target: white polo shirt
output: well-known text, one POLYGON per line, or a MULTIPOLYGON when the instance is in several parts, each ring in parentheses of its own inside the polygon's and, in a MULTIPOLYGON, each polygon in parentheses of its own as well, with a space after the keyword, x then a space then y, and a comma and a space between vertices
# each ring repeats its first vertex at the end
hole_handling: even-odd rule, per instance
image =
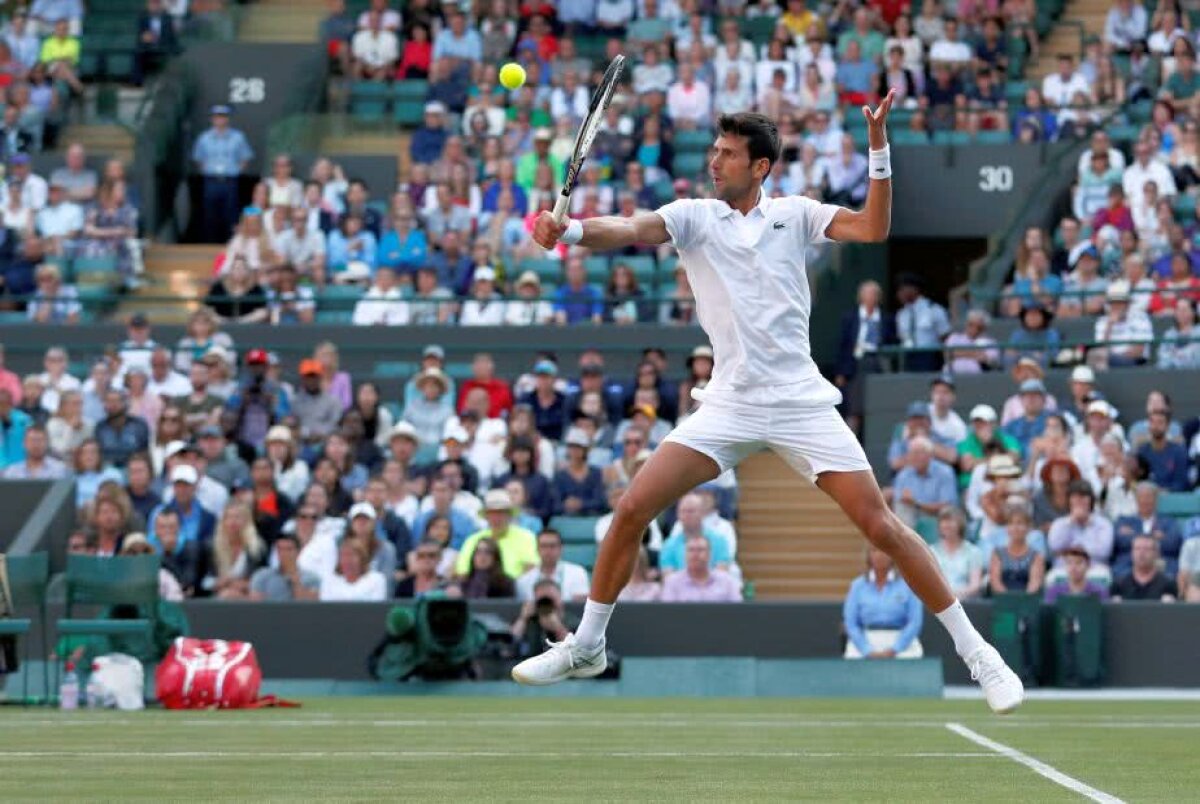
POLYGON ((787 405, 826 406, 840 403, 841 393, 822 377, 810 354, 809 327, 811 296, 806 269, 806 250, 810 245, 828 242, 825 232, 840 207, 797 196, 770 199, 764 196, 746 217, 722 201, 713 199, 678 200, 658 209, 685 268, 696 300, 697 316, 713 347, 715 360, 714 375, 705 390, 706 398, 758 405, 787 405))

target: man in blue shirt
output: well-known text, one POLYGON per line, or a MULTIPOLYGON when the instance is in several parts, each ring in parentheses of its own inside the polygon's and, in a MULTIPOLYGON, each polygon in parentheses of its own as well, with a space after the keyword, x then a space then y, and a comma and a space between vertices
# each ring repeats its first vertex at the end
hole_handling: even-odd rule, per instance
POLYGON ((909 273, 899 278, 898 299, 903 306, 896 316, 897 334, 905 348, 925 350, 904 355, 903 368, 907 371, 936 371, 941 366, 942 358, 940 351, 930 351, 939 347, 951 330, 947 313, 944 307, 923 296, 923 280, 909 273))
POLYGON ((1046 388, 1040 379, 1033 378, 1023 381, 1019 387, 1019 395, 1024 408, 1024 415, 1006 424, 1002 430, 1019 442, 1023 455, 1027 454, 1032 440, 1043 433, 1048 415, 1045 409, 1046 388))
POLYGON ((177 514, 179 519, 179 544, 185 544, 193 541, 205 548, 211 544, 216 526, 216 517, 203 507, 196 498, 196 487, 200 480, 198 472, 193 466, 184 464, 175 466, 171 474, 173 496, 170 501, 159 506, 151 515, 149 525, 152 535, 154 531, 156 517, 160 511, 169 510, 177 514))
POLYGON ((33 421, 28 414, 14 407, 11 391, 7 388, 0 387, 0 470, 19 463, 25 460, 24 436, 26 431, 33 421))
POLYGON ((466 17, 456 9, 450 8, 448 12, 448 27, 439 32, 434 41, 432 57, 435 61, 445 58, 475 62, 482 61, 482 41, 478 32, 467 27, 466 17))
POLYGON ((414 131, 410 143, 410 156, 413 163, 432 164, 441 158, 444 147, 449 135, 445 125, 446 105, 438 101, 430 101, 425 104, 423 125, 414 131))
POLYGON ((893 483, 893 507, 899 517, 911 525, 921 516, 936 516, 945 506, 954 504, 957 499, 957 484, 953 470, 945 464, 933 459, 933 442, 925 436, 916 436, 910 440, 907 453, 907 465, 899 471, 893 483))
POLYGON ((1155 410, 1150 413, 1148 417, 1150 440, 1138 449, 1137 457, 1146 461, 1150 469, 1150 478, 1159 488, 1173 492, 1188 491, 1191 487, 1189 479, 1189 460, 1186 447, 1168 438, 1171 423, 1169 411, 1155 410))
POLYGON ((223 243, 228 240, 238 214, 238 179, 255 154, 242 131, 229 127, 229 120, 232 110, 228 105, 214 105, 211 110, 211 127, 202 133, 193 145, 192 160, 202 177, 203 195, 203 237, 208 242, 223 243))
POLYGON ((853 581, 843 606, 843 625, 847 635, 846 658, 919 658, 924 654, 917 638, 923 625, 923 608, 921 602, 893 569, 891 558, 873 546, 868 549, 868 571, 853 581))
POLYGON ((659 567, 665 573, 685 570, 686 560, 686 541, 690 536, 703 536, 710 546, 710 569, 727 569, 733 561, 732 551, 727 539, 722 535, 704 527, 704 503, 698 494, 693 492, 682 497, 677 505, 677 517, 681 528, 665 541, 659 556, 659 567))
POLYGON ((575 256, 569 259, 566 266, 566 283, 556 290, 554 308, 556 324, 600 323, 603 315, 603 297, 600 289, 586 283, 586 271, 582 257, 575 256))

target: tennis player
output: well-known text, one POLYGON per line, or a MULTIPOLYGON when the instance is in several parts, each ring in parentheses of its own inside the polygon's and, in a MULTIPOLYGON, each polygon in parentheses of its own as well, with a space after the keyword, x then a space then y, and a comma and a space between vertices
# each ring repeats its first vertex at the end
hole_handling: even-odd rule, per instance
POLYGON ((547 685, 571 678, 595 677, 606 668, 604 634, 618 594, 630 579, 643 533, 652 519, 684 493, 715 478, 761 448, 769 448, 834 499, 871 543, 887 553, 917 596, 943 623, 994 712, 1014 711, 1025 697, 1022 683, 972 625, 923 540, 889 509, 858 440, 835 410, 841 393, 822 377, 810 355, 809 330, 811 299, 804 257, 809 245, 827 242, 883 242, 890 232, 892 186, 886 122, 895 94, 890 92, 875 111, 863 106, 868 128, 870 185, 863 210, 855 211, 801 197, 767 198, 761 186, 782 151, 776 124, 755 112, 721 115, 709 167, 716 198, 676 200, 657 210, 628 217, 601 217, 557 223, 546 211, 534 222, 533 239, 548 250, 560 242, 599 251, 670 242, 678 250, 695 296, 698 318, 713 346, 716 367, 699 409, 668 436, 634 479, 621 500, 599 552, 589 597, 577 632, 513 668, 513 679, 526 685, 547 685))

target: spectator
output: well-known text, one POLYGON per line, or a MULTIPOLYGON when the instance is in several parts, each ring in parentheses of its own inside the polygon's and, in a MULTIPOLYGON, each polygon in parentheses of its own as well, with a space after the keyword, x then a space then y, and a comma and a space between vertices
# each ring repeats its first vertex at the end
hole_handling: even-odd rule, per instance
POLYGON ((409 35, 405 37, 396 71, 396 78, 402 80, 426 79, 429 75, 432 63, 433 48, 428 27, 422 24, 413 24, 409 30, 409 35))
POLYGON ((52 34, 42 41, 39 61, 46 66, 50 77, 59 82, 66 84, 74 95, 82 95, 84 88, 77 74, 80 57, 80 40, 71 33, 71 26, 68 20, 60 19, 54 23, 52 34))
POLYGON ((351 42, 351 52, 353 59, 353 67, 356 77, 366 80, 387 81, 393 76, 400 54, 399 42, 395 33, 385 28, 383 15, 374 9, 367 13, 367 26, 356 31, 351 42))
POLYGON ((469 558, 468 571, 462 573, 463 596, 469 599, 502 598, 511 598, 515 596, 516 590, 512 578, 505 570, 501 557, 501 549, 495 540, 488 536, 484 536, 471 543, 469 555, 466 549, 460 555, 459 564, 464 556, 469 558))
POLYGON ((510 467, 509 471, 493 479, 493 488, 500 488, 514 480, 520 481, 525 488, 526 507, 543 520, 548 520, 555 512, 556 505, 554 490, 546 476, 539 471, 535 458, 537 453, 533 442, 525 436, 513 435, 509 440, 504 456, 510 467))
POLYGON ((1131 287, 1127 281, 1121 279, 1113 282, 1109 287, 1107 293, 1108 310, 1106 315, 1096 321, 1094 339, 1099 346, 1089 350, 1089 360, 1103 366, 1116 367, 1135 365, 1146 362, 1149 344, 1154 338, 1152 326, 1145 313, 1131 309, 1131 287))
POLYGON ((857 432, 864 407, 865 375, 882 370, 882 363, 876 353, 880 347, 893 343, 896 339, 894 318, 881 308, 882 289, 875 281, 866 281, 858 287, 858 305, 855 311, 844 313, 842 319, 837 372, 835 376, 835 384, 842 389, 846 400, 846 410, 848 421, 857 432))
POLYGON ((550 152, 550 145, 553 139, 553 132, 547 128, 539 128, 534 132, 533 141, 533 150, 523 154, 517 159, 515 180, 527 193, 531 193, 535 187, 535 181, 539 166, 546 165, 550 168, 551 179, 557 183, 564 174, 564 168, 562 160, 550 152))
POLYGON ((1041 94, 1046 104, 1053 108, 1063 108, 1071 105, 1077 93, 1082 93, 1086 97, 1091 97, 1091 88, 1087 79, 1081 72, 1077 71, 1074 57, 1067 53, 1060 53, 1057 58, 1058 71, 1045 76, 1042 82, 1041 94))
POLYGON ((639 551, 637 560, 635 564, 631 580, 622 590, 617 599, 622 602, 654 602, 661 599, 662 591, 662 585, 656 578, 656 573, 650 568, 649 554, 644 546, 639 551))
POLYGON ((685 565, 683 571, 670 573, 662 585, 661 598, 664 602, 742 602, 741 585, 725 570, 711 568, 711 550, 709 540, 702 534, 693 534, 685 538, 685 565))
POLYGON ((1115 0, 1114 4, 1106 14, 1104 28, 1104 42, 1117 52, 1124 54, 1129 53, 1135 41, 1145 41, 1148 33, 1148 15, 1143 5, 1132 0, 1115 0))
POLYGON ((497 326, 502 324, 505 311, 505 303, 495 291, 496 273, 490 266, 475 268, 471 285, 473 294, 462 306, 459 319, 459 326, 497 326))
POLYGON ((130 457, 126 467, 126 481, 124 490, 135 512, 144 524, 149 522, 154 509, 161 504, 162 499, 154 487, 155 478, 151 459, 146 453, 140 453, 130 457))
POLYGON ((932 371, 937 369, 940 363, 940 353, 936 351, 950 331, 950 325, 945 308, 923 296, 923 281, 915 275, 907 274, 899 277, 897 296, 903 308, 896 314, 896 327, 903 346, 907 349, 920 350, 904 356, 904 368, 908 371, 932 371))
POLYGON ((1112 597, 1113 601, 1133 600, 1173 602, 1178 598, 1178 588, 1174 579, 1159 568, 1159 545, 1154 536, 1147 534, 1140 534, 1133 537, 1131 570, 1126 574, 1117 576, 1112 586, 1112 597))
POLYGON ((959 485, 965 487, 976 467, 984 462, 989 449, 998 444, 1003 451, 1015 456, 1020 454, 1020 444, 1012 436, 997 428, 997 414, 992 406, 981 404, 972 408, 969 415, 970 423, 970 432, 957 446, 958 459, 957 463, 960 468, 959 485))
POLYGON ((196 499, 196 489, 201 477, 195 468, 186 464, 175 465, 169 475, 172 493, 171 498, 160 505, 151 516, 148 524, 152 533, 157 533, 157 519, 163 511, 172 511, 179 519, 179 539, 181 543, 195 542, 199 545, 202 553, 208 550, 212 542, 216 526, 216 517, 196 499))
POLYGON ((337 566, 333 573, 323 576, 320 584, 319 597, 320 601, 353 602, 365 602, 382 601, 387 598, 386 578, 377 571, 369 569, 366 550, 358 540, 346 539, 339 545, 337 556, 337 566))
POLYGON ((513 405, 512 394, 508 384, 495 376, 495 364, 491 354, 484 352, 476 354, 472 361, 472 377, 464 381, 459 391, 457 407, 459 411, 465 410, 468 393, 478 388, 487 392, 488 403, 486 417, 493 419, 506 415, 513 405))
POLYGON ((606 498, 601 471, 588 464, 588 454, 591 447, 590 439, 578 428, 572 428, 565 437, 567 459, 565 464, 554 477, 554 487, 557 504, 556 513, 571 516, 597 516, 605 512, 606 498))
POLYGON ((322 579, 313 572, 300 568, 297 562, 300 552, 300 541, 294 534, 281 534, 273 543, 275 566, 264 566, 257 570, 250 579, 248 599, 258 601, 281 602, 295 600, 318 600, 322 579))
POLYGON ((326 253, 329 277, 336 281, 348 281, 352 278, 350 269, 354 263, 363 263, 372 274, 377 264, 378 244, 374 234, 369 230, 365 229, 363 219, 356 214, 350 213, 343 217, 339 228, 329 234, 326 253))
POLYGON ((1007 511, 1006 544, 995 548, 990 556, 989 590, 994 595, 1010 592, 1036 594, 1041 591, 1046 569, 1044 555, 1029 544, 1029 536, 1032 525, 1028 510, 1023 506, 1013 506, 1007 511))
POLYGON ((46 424, 50 453, 56 457, 65 460, 86 440, 92 437, 94 428, 93 422, 83 416, 83 400, 79 391, 67 391, 60 395, 57 410, 46 424))
POLYGON ((359 326, 402 326, 408 324, 410 318, 408 305, 401 290, 397 285, 395 271, 389 266, 380 266, 375 273, 375 279, 368 291, 355 305, 352 318, 352 323, 359 326))
POLYGON ((140 13, 138 21, 138 35, 132 80, 136 86, 141 86, 145 75, 160 66, 180 49, 174 22, 164 8, 161 0, 147 0, 146 10, 140 13))
POLYGON ((710 544, 709 558, 711 568, 725 570, 733 564, 733 553, 732 546, 726 538, 705 525, 704 519, 705 515, 704 504, 699 494, 692 492, 681 498, 677 506, 677 515, 680 528, 664 541, 659 557, 659 568, 665 574, 684 570, 686 566, 686 541, 692 537, 702 537, 710 544))
POLYGON ((545 579, 553 580, 560 591, 563 598, 569 601, 580 602, 586 598, 589 590, 588 572, 582 566, 562 559, 562 551, 563 543, 561 535, 553 529, 547 529, 537 535, 537 551, 541 562, 516 579, 516 596, 523 601, 531 601, 535 599, 533 590, 545 579))
POLYGON ((1055 568, 1062 568, 1065 563, 1062 559, 1068 549, 1077 547, 1083 549, 1098 568, 1107 571, 1113 548, 1113 526, 1105 517, 1095 511, 1095 493, 1086 481, 1077 481, 1069 488, 1069 515, 1054 520, 1047 535, 1049 547, 1058 558, 1055 563, 1055 568))
POLYGON ((395 210, 392 217, 392 226, 384 235, 378 246, 377 252, 379 267, 388 267, 409 276, 425 263, 428 253, 428 243, 424 232, 415 226, 415 219, 411 208, 407 207, 395 210))
MULTIPOLYGON (((858 150, 851 135, 843 134, 841 141, 840 153, 837 158, 830 160, 827 166, 828 171, 830 203, 859 206, 865 200, 868 180, 866 158, 858 150)), ((947 322, 946 329, 939 337, 943 337, 950 330, 947 322)), ((905 314, 903 309, 899 315, 905 314)))
POLYGON ((98 193, 96 205, 87 213, 83 230, 83 238, 79 245, 81 257, 112 257, 121 276, 127 283, 134 277, 133 254, 128 243, 138 234, 138 212, 126 199, 126 186, 123 181, 103 184, 98 193))
POLYGON ((1034 523, 1038 529, 1044 530, 1056 519, 1070 515, 1070 492, 1073 484, 1083 479, 1080 467, 1071 459, 1060 454, 1047 455, 1036 475, 1041 482, 1041 488, 1034 494, 1032 502, 1034 523))
POLYGON ((3 469, 0 477, 10 480, 49 480, 65 478, 70 474, 67 468, 60 460, 49 455, 49 441, 46 429, 40 425, 34 424, 27 427, 24 431, 22 442, 23 452, 23 459, 9 463, 3 469))
POLYGON ((940 375, 931 382, 929 411, 931 431, 934 437, 951 445, 956 445, 967 437, 967 426, 960 416, 953 409, 956 399, 954 379, 949 375, 940 375))
MULTIPOLYGON (((385 525, 379 520, 376 508, 370 502, 362 501, 351 506, 347 515, 348 526, 343 541, 354 541, 361 545, 368 560, 368 569, 377 572, 384 577, 388 589, 393 588, 399 562, 397 549, 393 542, 389 541, 382 529, 385 525)), ((406 557, 410 544, 406 531, 401 546, 406 557)))
POLYGON ((1178 560, 1183 544, 1179 526, 1174 518, 1157 514, 1158 488, 1153 482, 1144 481, 1137 484, 1135 489, 1136 511, 1133 515, 1121 517, 1114 523, 1114 551, 1112 563, 1113 576, 1119 580, 1133 569, 1134 541, 1141 536, 1148 536, 1154 541, 1156 553, 1161 556, 1167 576, 1174 578, 1178 569, 1178 560))
POLYGON ((147 540, 151 547, 161 555, 162 569, 170 573, 178 583, 183 596, 189 598, 193 597, 200 586, 200 580, 204 569, 201 557, 201 545, 196 541, 183 542, 180 538, 180 516, 172 509, 160 509, 154 521, 154 530, 147 535, 147 540))
MULTIPOLYGON (((232 109, 226 105, 215 105, 210 110, 211 127, 202 133, 193 146, 191 158, 202 177, 203 194, 202 227, 205 242, 214 243, 226 242, 237 219, 238 211, 238 179, 255 155, 243 133, 228 124, 232 109)), ((71 192, 72 201, 89 200, 80 198, 76 192, 71 192)), ((59 172, 51 176, 52 182, 59 172)), ((68 152, 68 168, 71 163, 68 152)))
POLYGON ((963 331, 951 333, 946 340, 948 365, 952 374, 976 374, 998 367, 1000 360, 1000 354, 994 338, 985 333, 990 323, 990 317, 984 310, 972 309, 967 314, 963 331))
POLYGON ((1061 342, 1061 335, 1051 324, 1053 320, 1053 311, 1037 302, 1022 305, 1019 326, 1010 336, 1005 353, 1006 364, 1015 365, 1028 360, 1041 371, 1057 356, 1061 342))
MULTIPOLYGON (((234 257, 227 272, 212 284, 203 302, 205 308, 211 311, 218 322, 232 321, 240 323, 252 323, 266 321, 269 315, 266 291, 250 270, 244 256, 234 257)), ((280 268, 268 269, 268 275, 278 275, 280 268)))
POLYGON ((1032 440, 1043 433, 1050 412, 1047 400, 1047 393, 1044 385, 1040 379, 1026 379, 1019 387, 1021 413, 1019 417, 1008 422, 1004 425, 1005 432, 1016 440, 1020 445, 1023 453, 1029 452, 1032 440))
POLYGON ((311 447, 316 447, 335 431, 343 411, 343 407, 339 400, 323 388, 323 368, 320 360, 310 358, 301 361, 299 369, 301 384, 292 403, 292 410, 298 421, 301 442, 311 447))
POLYGON ((1071 266, 1074 270, 1067 277, 1063 285, 1064 294, 1058 304, 1057 316, 1069 318, 1083 316, 1095 316, 1103 313, 1108 281, 1098 274, 1100 263, 1099 252, 1093 247, 1089 246, 1078 253, 1071 266))
POLYGON ((311 324, 315 319, 315 298, 312 288, 306 285, 299 285, 296 267, 287 262, 268 268, 268 285, 264 292, 267 304, 267 320, 272 324, 311 324))
POLYGON ((1169 435, 1171 415, 1169 410, 1161 409, 1150 412, 1148 418, 1150 439, 1137 450, 1138 458, 1145 461, 1149 468, 1151 480, 1159 487, 1167 491, 1176 492, 1188 491, 1191 487, 1189 476, 1189 460, 1186 448, 1180 443, 1170 440, 1169 435))
POLYGON ((1134 161, 1124 171, 1122 182, 1125 197, 1139 199, 1144 197, 1144 186, 1151 181, 1155 183, 1161 197, 1174 197, 1178 192, 1173 176, 1166 165, 1154 158, 1153 148, 1148 141, 1141 139, 1133 145, 1134 161))
POLYGON ((1200 368, 1200 331, 1197 331, 1195 302, 1187 298, 1180 298, 1175 301, 1173 308, 1174 315, 1172 325, 1164 334, 1158 348, 1158 368, 1163 369, 1193 369, 1200 368))
POLYGON ((847 637, 845 658, 920 658, 924 653, 918 637, 923 623, 923 608, 919 600, 899 575, 894 571, 891 558, 884 552, 872 546, 867 548, 867 571, 853 581, 843 606, 843 628, 847 637))
POLYGON ((35 323, 46 324, 77 324, 80 320, 82 309, 76 288, 71 285, 63 285, 58 267, 52 263, 45 263, 38 266, 35 272, 37 291, 29 302, 26 311, 29 320, 35 323))
POLYGON ((149 430, 144 420, 129 415, 126 392, 119 389, 110 389, 104 393, 104 405, 105 419, 96 426, 95 434, 105 461, 117 467, 123 467, 129 456, 137 452, 147 451, 149 444, 149 430))
POLYGON ((252 514, 248 506, 241 502, 234 502, 225 508, 213 540, 212 561, 208 574, 202 582, 202 588, 219 599, 245 599, 250 594, 250 578, 266 559, 267 547, 255 528, 252 514))
POLYGON ((554 315, 557 324, 576 324, 584 322, 601 323, 603 315, 603 295, 597 287, 587 283, 587 275, 582 256, 572 256, 567 261, 565 273, 566 283, 558 288, 555 294, 554 315))
POLYGON ((533 391, 522 397, 519 401, 529 406, 533 412, 537 430, 542 436, 554 440, 562 438, 567 418, 566 396, 556 388, 558 368, 551 360, 541 359, 532 367, 536 385, 533 391))
POLYGON ((931 548, 942 572, 959 600, 978 596, 983 590, 985 581, 984 572, 985 557, 981 549, 974 544, 965 540, 966 521, 961 511, 953 507, 945 507, 939 514, 937 519, 939 539, 931 548))
POLYGON ((446 11, 448 25, 441 30, 434 39, 433 56, 434 60, 447 59, 454 61, 477 62, 482 59, 482 41, 478 32, 473 28, 468 28, 466 16, 457 9, 451 8, 446 11))
POLYGON ((308 212, 298 205, 290 213, 291 227, 279 234, 275 241, 273 250, 281 261, 292 265, 302 277, 322 287, 326 281, 326 257, 327 251, 326 240, 318 229, 310 229, 308 212))
POLYGON ((1106 584, 1088 578, 1090 560, 1088 551, 1081 546, 1071 546, 1062 551, 1060 555, 1067 576, 1047 585, 1044 598, 1046 604, 1053 605, 1059 597, 1066 595, 1093 595, 1106 602, 1109 598, 1109 590, 1106 584))
POLYGON ((973 58, 972 46, 959 38, 959 20, 953 17, 949 17, 945 20, 942 37, 933 43, 929 51, 929 60, 932 65, 945 65, 956 71, 963 69, 969 66, 973 58))
POLYGON ((442 559, 443 545, 434 538, 426 538, 417 545, 412 555, 412 571, 397 583, 394 594, 396 598, 402 599, 419 598, 441 589, 445 580, 438 565, 442 559))
POLYGON ((441 436, 446 422, 453 414, 449 385, 443 372, 436 368, 428 368, 417 374, 416 381, 419 395, 407 403, 403 411, 402 418, 416 428, 421 454, 432 456, 441 440, 441 436))
POLYGON ((912 527, 920 516, 937 516, 945 506, 954 504, 957 499, 957 485, 953 471, 945 464, 933 459, 933 443, 926 436, 916 436, 909 441, 905 466, 898 472, 893 483, 893 508, 901 519, 912 527))

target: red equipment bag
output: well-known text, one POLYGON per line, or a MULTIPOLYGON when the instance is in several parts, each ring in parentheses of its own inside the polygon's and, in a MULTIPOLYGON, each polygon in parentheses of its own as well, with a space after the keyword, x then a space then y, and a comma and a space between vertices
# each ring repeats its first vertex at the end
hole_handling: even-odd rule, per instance
POLYGON ((257 708, 267 706, 297 706, 297 704, 277 699, 273 696, 259 697, 262 675, 253 646, 246 642, 178 637, 156 671, 156 696, 167 709, 242 708, 257 708))

